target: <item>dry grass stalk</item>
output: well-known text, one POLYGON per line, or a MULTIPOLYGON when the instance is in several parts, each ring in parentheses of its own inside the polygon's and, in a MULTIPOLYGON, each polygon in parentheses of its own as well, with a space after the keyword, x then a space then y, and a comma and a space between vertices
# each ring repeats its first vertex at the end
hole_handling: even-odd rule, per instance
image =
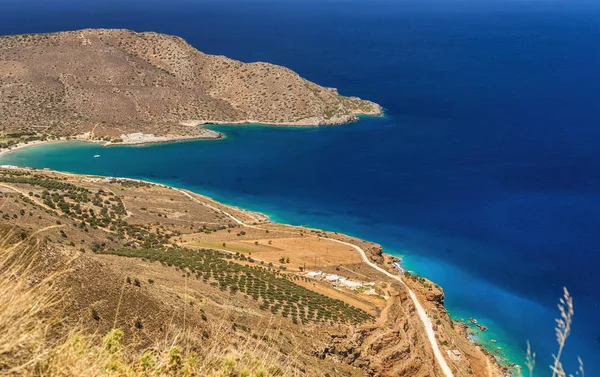
MULTIPOLYGON (((570 335, 572 322, 574 314, 574 309, 573 300, 566 288, 563 288, 563 296, 559 301, 558 307, 560 315, 556 320, 557 325, 555 329, 558 346, 557 354, 552 355, 554 361, 550 368, 552 371, 552 377, 567 377, 567 374, 562 364, 561 358, 567 339, 570 335)), ((527 346, 526 365, 529 371, 529 376, 532 377, 535 364, 536 353, 532 351, 528 341, 527 346)), ((583 361, 578 357, 578 361, 579 365, 578 370, 575 375, 571 374, 568 375, 570 377, 578 376, 585 377, 583 361)), ((521 375, 521 371, 519 368, 517 372, 520 377, 521 375)))

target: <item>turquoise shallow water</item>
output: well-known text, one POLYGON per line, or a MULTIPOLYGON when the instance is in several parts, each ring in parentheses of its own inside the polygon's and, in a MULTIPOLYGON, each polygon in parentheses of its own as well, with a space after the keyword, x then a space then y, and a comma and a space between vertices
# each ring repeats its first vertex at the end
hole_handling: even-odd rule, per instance
POLYGON ((513 360, 519 361, 528 338, 537 352, 541 376, 555 351, 553 328, 557 299, 566 285, 575 297, 575 325, 564 356, 572 372, 578 354, 586 361, 586 377, 600 376, 600 276, 597 272, 600 267, 600 154, 598 150, 600 111, 600 2, 583 0, 484 0, 480 1, 436 0, 333 0, 315 1, 223 0, 170 0, 43 1, 9 0, 0 2, 0 34, 43 32, 90 27, 110 27, 178 34, 203 52, 221 54, 246 61, 266 61, 284 65, 320 84, 338 88, 341 93, 369 98, 385 106, 387 117, 335 128, 285 129, 262 127, 217 127, 227 133, 227 140, 138 147, 103 148, 96 145, 62 144, 29 149, 1 158, 0 162, 51 168, 75 172, 142 178, 195 190, 225 202, 269 214, 276 220, 340 231, 381 243, 387 252, 406 255, 405 265, 445 287, 447 305, 455 317, 475 317, 491 329, 484 337, 495 337, 513 360))

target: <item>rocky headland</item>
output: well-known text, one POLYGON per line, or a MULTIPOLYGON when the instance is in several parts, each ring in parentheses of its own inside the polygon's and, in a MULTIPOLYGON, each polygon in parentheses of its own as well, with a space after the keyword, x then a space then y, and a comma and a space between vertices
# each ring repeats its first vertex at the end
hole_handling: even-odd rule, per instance
POLYGON ((382 115, 382 107, 370 101, 340 95, 336 89, 322 87, 301 77, 290 69, 263 62, 245 63, 222 56, 203 54, 179 37, 149 32, 139 33, 128 30, 87 29, 76 31, 8 36, 0 37, 0 133, 4 139, 23 137, 38 139, 88 135, 91 140, 103 140, 115 143, 126 141, 124 135, 146 134, 157 140, 177 140, 183 138, 212 138, 220 135, 209 134, 198 125, 204 124, 242 124, 251 123, 298 126, 336 125, 356 121, 358 115, 382 115))

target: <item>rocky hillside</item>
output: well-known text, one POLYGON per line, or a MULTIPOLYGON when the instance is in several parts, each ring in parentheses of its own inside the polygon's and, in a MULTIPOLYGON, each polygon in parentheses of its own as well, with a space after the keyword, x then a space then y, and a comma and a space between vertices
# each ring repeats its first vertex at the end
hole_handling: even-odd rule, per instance
POLYGON ((79 31, 0 37, 0 133, 31 132, 65 136, 93 132, 101 136, 117 137, 121 134, 140 132, 162 135, 187 135, 198 127, 191 126, 203 123, 234 122, 252 122, 283 125, 313 125, 340 124, 356 120, 356 114, 381 115, 381 106, 369 101, 339 95, 336 89, 322 87, 303 78, 287 68, 262 62, 246 63, 200 52, 178 37, 149 32, 139 33, 127 30, 86 29, 79 31))

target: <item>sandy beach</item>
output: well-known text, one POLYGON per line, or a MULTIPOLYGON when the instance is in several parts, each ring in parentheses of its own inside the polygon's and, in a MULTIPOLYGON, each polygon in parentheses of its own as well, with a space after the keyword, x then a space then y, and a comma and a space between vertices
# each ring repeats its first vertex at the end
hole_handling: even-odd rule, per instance
MULTIPOLYGON (((225 138, 225 135, 219 132, 203 128, 201 134, 197 135, 172 135, 160 136, 139 132, 120 135, 122 142, 116 142, 90 139, 90 133, 89 132, 68 138, 64 137, 57 140, 38 140, 26 143, 20 143, 14 146, 7 148, 0 148, 0 158, 5 155, 17 150, 29 147, 46 144, 70 141, 101 143, 105 146, 122 145, 142 145, 182 141, 197 140, 213 140, 225 138)), ((340 125, 356 121, 358 112, 354 112, 349 116, 326 120, 319 117, 308 118, 299 120, 295 122, 267 123, 254 120, 230 121, 192 120, 179 123, 182 125, 192 127, 200 127, 206 125, 243 125, 254 124, 263 126, 296 127, 303 127, 328 126, 340 125)), ((366 114, 366 116, 383 116, 383 110, 382 112, 371 114, 366 114)))
POLYGON ((20 143, 14 146, 7 148, 0 148, 0 158, 4 156, 17 150, 22 149, 29 147, 42 145, 45 144, 56 143, 65 141, 67 140, 37 140, 32 142, 24 143, 20 143))
POLYGON ((210 130, 206 130, 202 135, 180 136, 157 136, 152 134, 136 133, 121 135, 123 142, 108 142, 100 140, 95 140, 79 136, 74 138, 61 138, 57 140, 37 140, 26 143, 22 143, 6 148, 0 148, 0 158, 4 156, 20 149, 47 144, 58 143, 73 141, 81 142, 98 143, 104 146, 129 145, 140 145, 162 143, 182 141, 207 139, 208 140, 220 139, 224 137, 221 133, 210 130))

